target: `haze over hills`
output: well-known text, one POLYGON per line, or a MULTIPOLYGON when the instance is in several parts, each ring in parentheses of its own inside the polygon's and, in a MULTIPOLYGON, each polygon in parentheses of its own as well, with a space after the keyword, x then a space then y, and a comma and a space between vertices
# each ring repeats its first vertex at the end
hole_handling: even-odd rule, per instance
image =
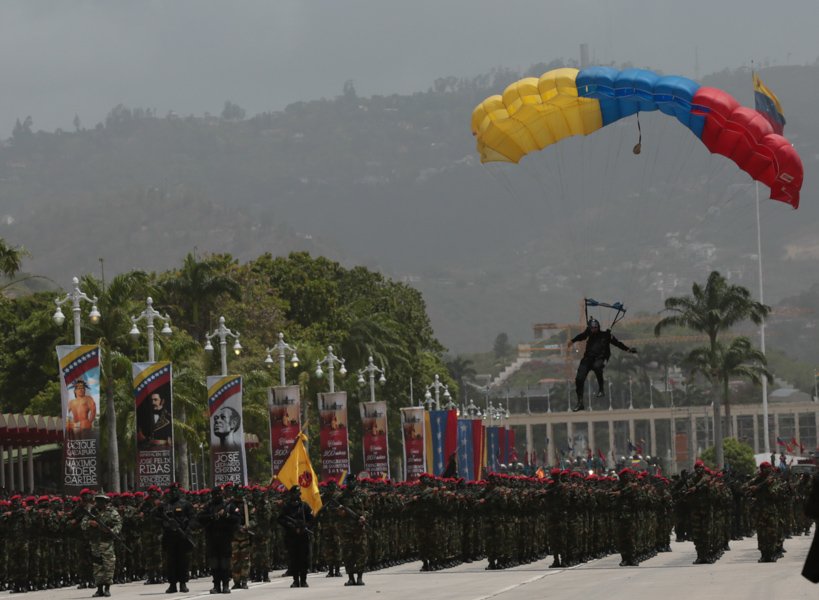
MULTIPOLYGON (((725 157, 713 156, 672 119, 654 113, 641 115, 642 154, 630 152, 639 134, 632 118, 583 139, 572 139, 513 165, 480 165, 469 130, 471 109, 488 94, 498 93, 514 79, 559 65, 536 65, 523 74, 501 69, 473 79, 437 79, 429 90, 409 95, 360 97, 349 82, 336 98, 293 103, 282 111, 246 117, 242 108, 227 102, 222 115, 183 116, 118 105, 101 124, 75 124, 75 131, 38 132, 35 122, 21 121, 0 149, 0 236, 32 251, 25 267, 68 286, 71 275, 98 271, 103 257, 107 274, 135 268, 164 269, 177 265, 188 251, 229 252, 244 260, 262 254, 306 250, 350 264, 365 264, 422 289, 439 339, 453 351, 482 350, 503 330, 513 341, 530 339, 533 322, 576 320, 582 295, 626 303, 633 311, 658 311, 667 295, 686 293, 713 268, 728 274, 732 281, 757 290, 755 191, 750 179, 725 157)), ((819 65, 774 67, 761 71, 766 82, 783 100, 788 121, 786 134, 803 157, 806 177, 799 211, 769 200, 761 203, 767 303, 799 294, 817 282, 819 259, 819 201, 814 173, 819 156, 819 128, 811 103, 819 94, 819 65)), ((702 83, 725 89, 746 105, 753 105, 750 72, 744 69, 710 75, 702 83)))

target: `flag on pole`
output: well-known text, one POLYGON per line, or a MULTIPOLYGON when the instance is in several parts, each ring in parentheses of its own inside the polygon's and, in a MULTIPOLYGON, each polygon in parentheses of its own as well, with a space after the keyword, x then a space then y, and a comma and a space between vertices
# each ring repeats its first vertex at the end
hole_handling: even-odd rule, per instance
POLYGON ((304 444, 308 438, 301 432, 294 446, 276 477, 287 489, 298 486, 301 492, 301 499, 311 507, 312 512, 315 516, 322 506, 318 485, 318 479, 311 463, 304 444))
POLYGON ((769 122, 776 133, 782 135, 784 130, 785 121, 783 109, 778 98, 762 81, 758 74, 753 72, 753 80, 755 104, 755 109, 765 117, 769 122))

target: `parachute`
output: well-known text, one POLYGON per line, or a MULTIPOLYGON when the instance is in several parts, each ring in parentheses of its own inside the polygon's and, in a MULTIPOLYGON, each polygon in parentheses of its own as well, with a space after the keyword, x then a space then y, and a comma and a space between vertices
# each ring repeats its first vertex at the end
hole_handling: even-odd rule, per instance
POLYGON ((639 69, 618 70, 610 67, 592 67, 583 69, 563 68, 550 71, 537 78, 525 78, 508 86, 502 95, 491 96, 479 104, 472 113, 471 126, 482 162, 518 162, 525 156, 571 136, 588 135, 616 121, 643 111, 659 111, 675 118, 699 138, 709 151, 729 158, 752 177, 770 188, 770 198, 798 208, 803 176, 802 160, 790 142, 776 133, 763 115, 752 109, 742 106, 730 95, 719 89, 703 86, 692 80, 677 76, 661 76, 651 71, 639 69))

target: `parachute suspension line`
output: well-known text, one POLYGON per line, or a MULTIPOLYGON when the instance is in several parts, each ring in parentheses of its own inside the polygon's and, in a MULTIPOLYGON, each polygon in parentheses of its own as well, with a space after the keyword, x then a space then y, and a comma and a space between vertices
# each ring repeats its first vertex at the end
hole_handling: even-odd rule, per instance
MULTIPOLYGON (((680 181, 682 177, 682 173, 686 172, 686 168, 693 154, 697 140, 693 135, 689 139, 688 151, 680 164, 679 162, 679 167, 673 175, 673 182, 670 189, 670 194, 674 194, 676 190, 678 190, 680 186, 680 181)), ((671 164, 671 168, 674 169, 675 164, 671 164)))
POLYGON ((492 166, 488 165, 483 169, 489 173, 492 177, 504 190, 508 196, 517 201, 518 196, 514 189, 514 187, 506 174, 499 169, 497 171, 492 166))
MULTIPOLYGON (((580 271, 583 266, 579 264, 579 260, 577 255, 580 251, 578 244, 578 237, 575 224, 573 226, 574 215, 569 212, 570 216, 567 231, 569 238, 569 246, 567 254, 570 256, 570 261, 572 264, 572 268, 576 273, 580 271)), ((563 145, 559 145, 556 149, 557 153, 556 161, 559 185, 560 193, 560 206, 564 207, 568 212, 566 201, 567 196, 566 183, 564 178, 563 159, 563 145)))
POLYGON ((590 306, 592 307, 599 307, 611 309, 616 311, 615 315, 609 322, 608 329, 613 329, 615 325, 625 317, 626 309, 624 305, 620 302, 609 303, 601 302, 591 298, 584 298, 583 304, 584 304, 585 321, 587 325, 590 319, 588 310, 590 306))
POLYGON ((641 131, 640 118, 640 114, 641 113, 637 112, 637 121, 638 137, 638 141, 635 145, 632 150, 633 154, 638 155, 641 153, 641 142, 642 138, 641 131))

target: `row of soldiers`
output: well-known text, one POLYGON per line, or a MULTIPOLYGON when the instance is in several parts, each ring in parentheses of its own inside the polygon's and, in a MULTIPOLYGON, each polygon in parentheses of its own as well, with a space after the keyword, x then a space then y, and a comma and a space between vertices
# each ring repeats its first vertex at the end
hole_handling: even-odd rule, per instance
POLYGON ((552 567, 567 567, 619 551, 623 566, 634 566, 660 552, 668 552, 673 528, 679 541, 693 540, 697 553, 696 563, 713 563, 728 548, 728 541, 757 533, 762 561, 775 561, 784 551, 783 540, 807 532, 811 526, 801 510, 810 488, 810 479, 793 479, 763 463, 758 475, 747 481, 709 470, 699 461, 690 476, 684 473, 672 480, 625 469, 615 478, 556 469, 542 479, 492 474, 479 483, 425 476, 411 483, 351 479, 345 487, 332 482, 321 485, 323 506, 316 516, 296 512, 301 503, 291 491, 280 488, 231 486, 189 493, 175 485, 164 492, 154 486, 145 492, 113 494, 98 507, 93 490, 83 490, 79 497, 45 496, 0 500, 0 585, 17 592, 71 585, 93 587, 104 596, 111 583, 144 580, 147 584, 169 582, 168 593, 187 590, 188 577, 213 576, 215 594, 246 588, 248 581, 268 581, 270 571, 289 567, 296 588, 306 584, 306 570, 325 570, 328 577, 339 577, 342 564, 348 576, 347 585, 362 585, 365 572, 420 558, 423 571, 433 571, 485 558, 489 569, 501 569, 553 556, 552 567), (101 584, 93 571, 95 546, 104 537, 116 555, 109 582, 101 584), (111 534, 89 524, 110 507, 120 523, 105 526, 111 534))

